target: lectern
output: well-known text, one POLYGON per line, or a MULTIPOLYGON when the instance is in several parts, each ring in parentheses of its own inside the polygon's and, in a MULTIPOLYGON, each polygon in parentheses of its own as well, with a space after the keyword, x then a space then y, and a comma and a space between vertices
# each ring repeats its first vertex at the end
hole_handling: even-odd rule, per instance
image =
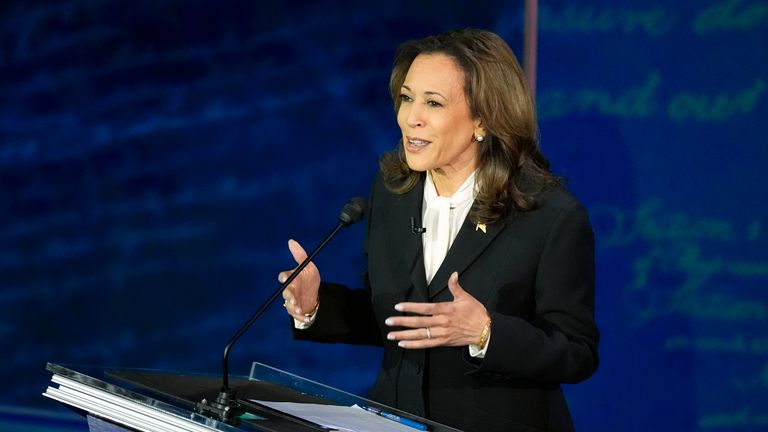
POLYGON ((47 370, 53 373, 52 383, 43 394, 88 416, 92 430, 169 432, 186 431, 242 431, 299 432, 340 430, 381 431, 386 430, 408 432, 423 430, 438 432, 457 432, 455 429, 301 377, 260 363, 253 363, 249 377, 232 377, 230 381, 246 411, 235 424, 227 424, 202 415, 195 410, 195 405, 205 398, 216 398, 221 384, 221 375, 193 374, 153 370, 64 365, 48 363, 47 370))

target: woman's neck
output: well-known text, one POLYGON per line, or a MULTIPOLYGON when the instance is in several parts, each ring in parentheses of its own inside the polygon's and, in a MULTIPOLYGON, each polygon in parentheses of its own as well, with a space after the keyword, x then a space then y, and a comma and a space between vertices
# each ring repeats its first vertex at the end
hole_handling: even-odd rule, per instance
POLYGON ((473 164, 468 164, 461 169, 457 170, 434 169, 429 171, 438 196, 449 197, 453 196, 456 192, 467 179, 474 172, 475 168, 473 164))

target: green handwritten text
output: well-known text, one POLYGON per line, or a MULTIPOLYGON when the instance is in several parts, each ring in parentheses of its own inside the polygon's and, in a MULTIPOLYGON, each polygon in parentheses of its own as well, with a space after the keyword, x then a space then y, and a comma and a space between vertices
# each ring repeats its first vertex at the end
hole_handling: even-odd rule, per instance
POLYGON ((715 428, 729 428, 738 426, 742 427, 749 426, 768 426, 768 412, 763 412, 753 413, 751 407, 747 406, 736 411, 711 414, 706 414, 701 417, 698 423, 698 427, 706 429, 715 428))
POLYGON ((586 88, 570 93, 564 91, 554 90, 542 93, 538 98, 539 115, 543 118, 551 118, 562 117, 568 114, 575 113, 583 114, 592 112, 614 117, 629 118, 648 117, 658 109, 657 92, 661 76, 656 72, 649 74, 644 83, 626 90, 618 95, 614 95, 607 90, 596 88, 586 88))
POLYGON ((747 30, 768 22, 768 3, 762 2, 753 3, 748 5, 742 5, 742 0, 727 0, 713 5, 703 10, 695 19, 693 25, 694 31, 699 34, 704 34, 719 30, 747 30))
POLYGON ((691 119, 701 121, 722 121, 732 117, 737 114, 746 114, 752 111, 766 89, 766 83, 762 80, 758 79, 748 88, 737 93, 731 93, 725 92, 713 95, 684 92, 677 95, 670 101, 667 112, 670 118, 677 120, 691 119))
POLYGON ((656 7, 650 9, 600 8, 577 4, 572 4, 557 10, 552 9, 546 5, 541 5, 539 9, 540 27, 541 32, 560 33, 571 33, 575 32, 588 33, 601 33, 618 32, 626 34, 643 33, 652 36, 661 36, 667 33, 674 24, 675 18, 663 8, 656 7))
MULTIPOLYGON (((656 113, 660 104, 658 97, 661 75, 655 71, 650 73, 642 84, 614 92, 600 88, 584 88, 568 91, 555 89, 542 92, 537 99, 538 113, 542 119, 563 117, 570 114, 584 114, 593 113, 609 117, 624 118, 646 118, 656 113)), ((747 88, 729 92, 724 91, 711 93, 684 91, 671 95, 671 99, 665 102, 667 116, 676 121, 691 120, 705 122, 720 122, 739 115, 745 115, 754 111, 768 87, 763 79, 755 79, 747 88)))
POLYGON ((760 237, 760 230, 755 228, 760 226, 760 222, 756 221, 751 224, 749 228, 742 230, 726 220, 698 215, 694 217, 678 211, 670 210, 659 199, 650 199, 639 206, 637 210, 629 213, 616 207, 596 207, 590 212, 593 219, 599 222, 602 228, 598 236, 598 240, 603 247, 609 247, 625 245, 638 241, 655 242, 670 241, 674 242, 687 241, 714 241, 721 242, 742 241, 745 237, 753 241, 760 237))

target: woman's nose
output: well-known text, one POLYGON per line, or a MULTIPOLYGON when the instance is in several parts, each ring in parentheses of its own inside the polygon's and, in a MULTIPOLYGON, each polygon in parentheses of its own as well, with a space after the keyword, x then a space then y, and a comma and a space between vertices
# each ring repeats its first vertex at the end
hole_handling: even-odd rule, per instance
POLYGON ((409 107, 409 111, 407 115, 406 121, 407 121, 409 127, 423 127, 425 123, 423 116, 423 112, 417 104, 414 104, 409 107))

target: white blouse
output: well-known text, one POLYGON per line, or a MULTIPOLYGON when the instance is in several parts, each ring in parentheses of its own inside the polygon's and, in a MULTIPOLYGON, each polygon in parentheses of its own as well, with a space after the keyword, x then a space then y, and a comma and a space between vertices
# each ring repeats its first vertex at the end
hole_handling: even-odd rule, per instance
POLYGON ((426 231, 423 235, 423 243, 425 267, 427 284, 430 283, 447 254, 468 214, 475 197, 475 173, 473 172, 452 196, 448 197, 438 195, 430 173, 426 175, 423 197, 423 208, 422 221, 426 231))

